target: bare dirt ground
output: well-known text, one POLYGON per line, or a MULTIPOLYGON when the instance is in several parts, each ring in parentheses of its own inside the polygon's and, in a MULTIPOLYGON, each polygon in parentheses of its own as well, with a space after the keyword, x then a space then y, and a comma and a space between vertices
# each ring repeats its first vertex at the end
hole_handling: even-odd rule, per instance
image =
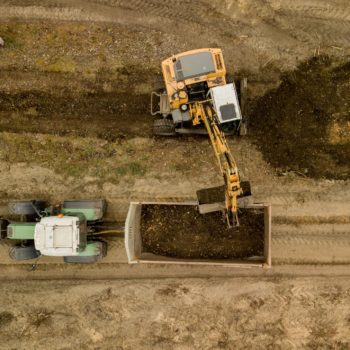
MULTIPOLYGON (((0 214, 5 214, 7 200, 38 197, 56 202, 68 197, 105 197, 109 204, 109 219, 124 221, 130 200, 184 201, 194 199, 196 190, 221 184, 212 150, 206 138, 155 139, 151 134, 152 119, 149 115, 149 94, 160 77, 160 60, 174 53, 194 48, 216 46, 223 49, 229 75, 249 77, 249 109, 253 111, 272 94, 270 89, 279 88, 281 80, 305 60, 326 55, 343 64, 350 60, 350 10, 347 0, 310 0, 280 1, 276 0, 174 1, 170 5, 162 1, 114 0, 68 1, 5 0, 0 2, 0 36, 5 39, 5 48, 0 50, 0 214)), ((191 280, 173 281, 82 283, 47 282, 38 284, 1 283, 3 299, 0 305, 1 348, 69 348, 80 341, 82 348, 199 348, 349 348, 348 330, 349 326, 348 283, 341 278, 326 279, 259 281, 255 278, 242 280, 191 280), (60 342, 52 338, 53 324, 59 325, 60 342), (90 297, 93 302, 90 308, 81 302, 90 297), (43 295, 50 299, 47 304, 39 305, 43 295), (151 320, 152 327, 140 327, 151 320), (19 306, 18 299, 27 301, 19 306)), ((350 188, 347 165, 331 163, 326 173, 316 176, 305 171, 306 165, 288 168, 272 162, 267 149, 257 142, 259 121, 255 122, 247 138, 229 140, 243 178, 251 180, 255 202, 271 203, 273 207, 272 260, 278 274, 290 263, 295 274, 324 266, 342 266, 346 270, 350 260, 350 188), (333 166, 341 176, 331 176, 333 166)), ((104 263, 95 267, 94 277, 106 270, 117 272, 119 277, 162 276, 215 276, 218 272, 182 268, 180 273, 167 267, 128 268, 122 241, 116 238, 104 263)), ((34 272, 44 277, 89 276, 89 267, 70 268, 55 260, 42 259, 34 272)), ((8 259, 6 243, 0 242, 1 278, 31 278, 28 264, 14 264, 8 259)), ((346 151, 349 109, 342 103, 341 122, 326 129, 326 137, 336 143, 335 148, 346 151)), ((346 76, 341 94, 348 93, 346 76)), ((328 154, 322 166, 331 159, 328 154)))
POLYGON ((59 281, 23 282, 20 286, 15 282, 1 285, 0 324, 1 346, 7 349, 170 349, 301 349, 348 349, 350 345, 349 322, 350 283, 348 279, 336 278, 255 279, 247 278, 230 279, 201 279, 130 281, 69 282, 59 281))

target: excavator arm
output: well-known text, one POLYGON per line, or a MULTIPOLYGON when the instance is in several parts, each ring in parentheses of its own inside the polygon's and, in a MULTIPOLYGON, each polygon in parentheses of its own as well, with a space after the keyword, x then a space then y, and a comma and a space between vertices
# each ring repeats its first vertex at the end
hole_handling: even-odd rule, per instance
POLYGON ((210 101, 209 100, 201 102, 197 102, 190 104, 190 112, 193 124, 196 125, 202 122, 205 126, 215 153, 224 180, 225 198, 226 217, 229 226, 238 226, 239 224, 237 212, 237 197, 244 195, 236 163, 230 151, 224 134, 219 125, 218 119, 210 101))

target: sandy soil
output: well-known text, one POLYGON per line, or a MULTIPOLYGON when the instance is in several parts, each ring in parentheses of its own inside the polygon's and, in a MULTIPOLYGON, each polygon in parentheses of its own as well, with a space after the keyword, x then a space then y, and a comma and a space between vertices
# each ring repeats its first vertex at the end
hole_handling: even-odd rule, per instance
MULTIPOLYGON (((0 5, 0 36, 5 39, 5 48, 0 50, 0 214, 6 214, 6 202, 11 199, 41 197, 54 203, 68 197, 105 197, 109 203, 108 218, 124 221, 130 200, 184 201, 194 199, 196 190, 222 184, 210 146, 206 138, 154 139, 150 133, 152 120, 148 113, 148 96, 160 77, 159 61, 173 53, 199 47, 217 46, 223 48, 229 75, 249 77, 250 106, 271 89, 279 86, 282 76, 304 60, 326 54, 342 61, 348 61, 350 52, 350 12, 347 0, 298 0, 292 1, 267 0, 185 1, 175 1, 170 5, 158 0, 73 0, 3 0, 0 5)), ((271 203, 273 207, 272 248, 274 279, 199 280, 92 282, 1 283, 2 298, 0 304, 0 349, 71 348, 72 344, 88 349, 133 348, 157 349, 278 348, 349 348, 349 283, 339 277, 283 280, 276 277, 287 272, 287 264, 294 264, 289 276, 308 273, 322 264, 333 267, 341 266, 346 272, 350 259, 350 185, 348 180, 313 179, 300 170, 279 168, 267 161, 252 135, 246 138, 229 140, 243 178, 251 180, 254 196, 252 201, 271 203)), ((230 275, 223 271, 163 267, 127 267, 122 240, 115 240, 104 263, 94 267, 94 274, 86 268, 71 268, 54 259, 39 260, 36 274, 42 278, 107 276, 130 277, 203 276, 230 275)), ((14 264, 8 259, 6 242, 0 242, 1 278, 31 278, 28 264, 14 264)), ((345 124, 327 128, 327 136, 339 143, 345 142, 339 131, 348 128, 345 124)))
POLYGON ((262 349, 270 348, 275 349, 346 349, 350 347, 349 320, 350 284, 348 279, 328 278, 263 279, 237 278, 233 279, 192 279, 174 280, 75 282, 56 281, 52 282, 22 282, 21 287, 16 283, 1 283, 0 290, 2 297, 0 303, 0 332, 2 349, 69 349, 73 348, 88 349, 262 349))

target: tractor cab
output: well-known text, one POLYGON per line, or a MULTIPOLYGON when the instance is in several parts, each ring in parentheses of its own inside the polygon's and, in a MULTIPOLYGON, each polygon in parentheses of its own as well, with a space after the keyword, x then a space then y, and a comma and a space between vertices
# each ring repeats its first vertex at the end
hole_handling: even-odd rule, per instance
POLYGON ((57 216, 43 217, 35 226, 34 237, 35 249, 41 252, 42 255, 51 256, 76 256, 87 247, 87 228, 85 216, 79 212, 75 214, 65 215, 61 214, 57 216))
POLYGON ((54 207, 47 207, 43 201, 16 201, 9 203, 9 214, 21 219, 19 222, 14 221, 10 222, 6 220, 0 221, 1 234, 0 238, 6 238, 14 241, 15 243, 10 250, 10 257, 16 260, 24 260, 37 258, 40 256, 50 256, 63 257, 65 262, 72 263, 93 263, 107 255, 107 243, 103 240, 96 237, 97 226, 101 224, 106 210, 106 204, 104 200, 81 200, 65 200, 62 205, 58 206, 59 210, 54 209, 54 207))

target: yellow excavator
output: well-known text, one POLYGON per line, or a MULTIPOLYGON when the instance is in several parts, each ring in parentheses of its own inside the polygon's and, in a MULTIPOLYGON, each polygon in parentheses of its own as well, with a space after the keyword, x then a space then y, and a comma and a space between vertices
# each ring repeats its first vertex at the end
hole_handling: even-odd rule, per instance
POLYGON ((168 136, 193 133, 198 134, 207 133, 209 137, 219 164, 225 185, 197 191, 199 209, 202 214, 214 211, 225 211, 228 226, 239 226, 237 203, 237 198, 250 195, 250 185, 248 181, 241 181, 236 163, 228 146, 225 136, 235 133, 246 134, 245 121, 241 111, 244 104, 244 100, 247 83, 246 79, 242 79, 237 89, 234 83, 226 83, 226 70, 221 49, 215 48, 206 48, 184 52, 173 56, 161 62, 165 88, 151 94, 151 111, 152 115, 160 114, 162 117, 155 120, 153 130, 155 135, 168 136))

